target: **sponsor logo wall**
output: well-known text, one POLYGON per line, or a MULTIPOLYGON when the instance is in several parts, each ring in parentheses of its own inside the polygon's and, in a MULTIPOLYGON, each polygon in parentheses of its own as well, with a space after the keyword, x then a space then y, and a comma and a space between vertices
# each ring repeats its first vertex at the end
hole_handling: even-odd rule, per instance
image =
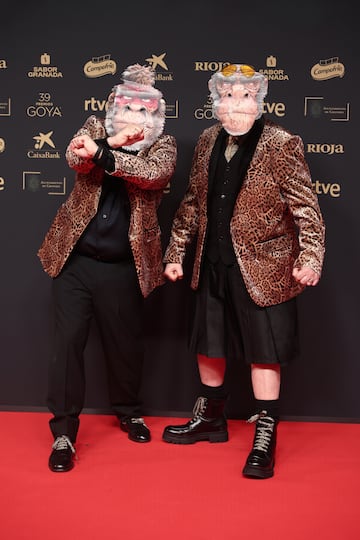
MULTIPOLYGON (((358 74, 354 53, 348 45, 352 34, 345 25, 334 45, 331 26, 317 26, 314 39, 306 41, 300 24, 287 32, 295 42, 301 42, 301 54, 288 46, 280 32, 252 34, 251 28, 244 28, 242 41, 226 32, 225 13, 207 25, 203 16, 214 2, 200 2, 193 8, 193 17, 176 8, 176 20, 167 10, 151 22, 151 31, 143 32, 133 45, 133 24, 122 26, 121 40, 107 34, 105 14, 100 15, 96 32, 88 34, 89 21, 81 12, 81 6, 73 5, 72 21, 68 21, 65 8, 57 7, 58 22, 51 39, 41 24, 36 36, 30 39, 37 9, 28 5, 18 40, 24 44, 21 54, 15 53, 7 43, 17 30, 15 13, 7 13, 9 23, 0 42, 0 225, 3 234, 1 288, 1 339, 3 360, 0 375, 0 408, 45 408, 47 365, 52 349, 51 280, 42 271, 36 252, 58 208, 66 199, 73 185, 74 173, 66 166, 65 153, 69 140, 89 115, 105 115, 108 95, 127 65, 136 62, 153 67, 156 74, 156 86, 163 92, 166 103, 166 131, 175 135, 178 141, 179 157, 176 173, 165 194, 159 213, 165 247, 174 213, 185 191, 194 146, 201 131, 215 122, 207 85, 212 74, 233 62, 249 63, 269 78, 269 92, 264 105, 264 115, 303 137, 305 151, 327 227, 327 252, 322 282, 316 290, 306 291, 299 302, 302 349, 299 361, 284 373, 283 406, 284 416, 335 419, 360 418, 360 408, 355 381, 360 376, 355 339, 359 325, 355 269, 359 260, 356 238, 359 231, 358 209, 359 185, 355 163, 355 91, 358 74), (213 40, 214 33, 228 39, 213 40)), ((149 313, 146 375, 143 392, 146 411, 155 414, 180 413, 190 410, 197 390, 197 378, 194 359, 187 350, 186 334, 188 309, 192 301, 188 276, 183 283, 167 284, 152 295, 146 305, 149 313)), ((102 370, 102 355, 94 325, 87 350, 88 387, 87 406, 89 410, 107 410, 106 384, 102 370)), ((236 377, 248 377, 247 369, 233 361, 233 373, 228 382, 232 390, 229 402, 229 416, 247 416, 250 394, 249 387, 239 396, 236 377)), ((283 3, 281 24, 290 24, 292 15, 283 3)), ((191 248, 184 268, 191 272, 191 248)), ((298 14, 301 20, 308 21, 305 11, 298 14)), ((139 2, 146 13, 151 7, 139 2)), ((240 15, 240 6, 233 9, 240 15)))

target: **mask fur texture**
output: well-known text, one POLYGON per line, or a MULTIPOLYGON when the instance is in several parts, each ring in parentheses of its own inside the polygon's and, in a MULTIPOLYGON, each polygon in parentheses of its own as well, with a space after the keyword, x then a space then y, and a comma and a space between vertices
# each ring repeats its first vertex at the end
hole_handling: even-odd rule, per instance
POLYGON ((209 81, 208 85, 213 105, 213 111, 214 117, 220 121, 227 132, 232 135, 242 135, 248 132, 251 128, 256 120, 262 116, 264 99, 267 93, 268 85, 268 81, 265 76, 260 73, 254 71, 251 76, 244 75, 241 70, 241 64, 236 64, 236 70, 233 74, 226 76, 221 72, 216 72, 209 81))
POLYGON ((159 137, 163 132, 165 121, 165 102, 160 91, 154 88, 155 78, 154 71, 149 67, 137 64, 127 67, 122 75, 123 83, 114 86, 108 100, 105 121, 105 127, 109 136, 115 135, 124 127, 128 124, 140 124, 144 129, 144 139, 128 146, 124 146, 125 149, 136 151, 150 147, 159 137))

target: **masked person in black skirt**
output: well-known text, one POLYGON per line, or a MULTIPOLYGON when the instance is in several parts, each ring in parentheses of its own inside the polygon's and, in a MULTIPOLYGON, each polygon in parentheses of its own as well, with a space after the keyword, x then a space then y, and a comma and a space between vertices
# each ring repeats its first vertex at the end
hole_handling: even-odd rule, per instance
POLYGON ((292 361, 298 350, 296 297, 305 287, 318 285, 323 262, 325 229, 317 198, 314 192, 301 138, 263 118, 263 101, 267 91, 267 79, 247 64, 231 64, 212 76, 209 82, 214 115, 219 121, 201 133, 195 150, 188 188, 174 219, 170 240, 164 257, 166 277, 173 282, 183 277, 182 265, 187 246, 197 234, 196 252, 191 285, 196 291, 195 313, 190 342, 192 351, 196 352, 203 394, 197 399, 192 419, 184 425, 166 426, 162 437, 167 442, 188 444, 200 441, 223 442, 228 440, 227 422, 224 413, 227 395, 224 383, 228 355, 236 355, 250 366, 254 401, 254 415, 248 420, 255 423, 254 442, 243 469, 243 476, 263 479, 273 476, 277 430, 280 413, 279 406, 281 367, 292 361))

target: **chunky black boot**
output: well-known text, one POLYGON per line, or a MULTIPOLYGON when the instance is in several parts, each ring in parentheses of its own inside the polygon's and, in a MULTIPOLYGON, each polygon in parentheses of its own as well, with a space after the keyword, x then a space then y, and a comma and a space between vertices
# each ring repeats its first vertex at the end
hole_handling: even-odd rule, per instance
POLYGON ((228 441, 227 423, 224 414, 225 399, 218 399, 199 397, 197 400, 193 410, 193 417, 190 421, 183 425, 165 427, 163 434, 163 440, 167 442, 181 444, 191 444, 199 441, 220 442, 224 442, 228 441))
POLYGON ((277 430, 278 421, 267 415, 267 411, 261 411, 260 413, 253 416, 247 421, 251 423, 256 421, 256 429, 253 443, 253 447, 246 461, 243 471, 244 476, 252 478, 264 479, 272 477, 274 473, 275 454, 277 430))

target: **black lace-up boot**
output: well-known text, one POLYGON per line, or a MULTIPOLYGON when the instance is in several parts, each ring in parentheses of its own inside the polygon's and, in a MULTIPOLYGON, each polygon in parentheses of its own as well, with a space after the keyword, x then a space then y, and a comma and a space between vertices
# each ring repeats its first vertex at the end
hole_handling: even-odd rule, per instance
POLYGON ((224 414, 224 410, 226 399, 218 399, 199 397, 197 400, 193 410, 193 418, 185 424, 174 426, 168 426, 164 429, 163 436, 163 440, 167 442, 181 444, 191 444, 199 441, 220 442, 226 442, 228 438, 227 423, 224 414))
POLYGON ((253 416, 247 421, 251 423, 256 421, 255 437, 254 435, 253 447, 246 461, 243 471, 244 476, 252 478, 264 479, 272 477, 274 473, 275 454, 276 444, 277 427, 278 421, 272 417, 267 415, 267 411, 261 411, 260 413, 253 416))

